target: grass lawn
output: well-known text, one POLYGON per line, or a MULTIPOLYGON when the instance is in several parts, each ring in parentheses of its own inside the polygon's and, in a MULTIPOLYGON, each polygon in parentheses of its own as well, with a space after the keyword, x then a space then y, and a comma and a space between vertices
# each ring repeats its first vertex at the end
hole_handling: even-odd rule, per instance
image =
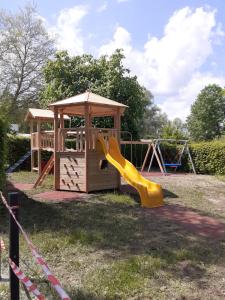
MULTIPOLYGON (((114 192, 93 194, 85 201, 56 202, 35 200, 34 194, 51 189, 52 179, 50 175, 43 187, 38 189, 24 192, 22 197, 20 219, 22 224, 34 243, 47 261, 51 269, 58 278, 73 299, 183 299, 225 299, 225 238, 215 239, 201 236, 186 229, 180 224, 154 213, 154 210, 140 208, 139 203, 131 196, 114 192)), ((192 209, 200 214, 213 217, 225 223, 225 182, 212 176, 192 175, 156 177, 152 178, 161 184, 165 190, 165 201, 167 205, 176 204, 192 209)), ((50 299, 57 299, 41 272, 34 262, 25 242, 21 236, 21 266, 38 285, 41 291, 50 299)), ((26 172, 20 172, 12 175, 10 180, 14 182, 33 183, 36 175, 26 172)), ((6 210, 0 204, 0 229, 6 243, 8 226, 6 210)), ((0 283, 0 299, 8 299, 8 283, 0 283)), ((6 252, 3 256, 3 272, 7 271, 6 252)), ((27 299, 22 293, 21 299, 27 299)))

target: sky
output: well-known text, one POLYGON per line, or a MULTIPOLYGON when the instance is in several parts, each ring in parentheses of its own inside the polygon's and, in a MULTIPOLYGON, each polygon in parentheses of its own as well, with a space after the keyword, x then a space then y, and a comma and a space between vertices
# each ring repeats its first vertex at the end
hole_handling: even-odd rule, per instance
MULTIPOLYGON (((156 0, 81 0, 77 1, 67 0, 60 1, 38 0, 35 2, 39 16, 41 17, 49 33, 56 38, 56 47, 60 50, 67 50, 72 55, 79 55, 85 53, 90 53, 96 57, 105 54, 111 55, 116 48, 123 48, 125 56, 124 65, 130 69, 132 75, 137 75, 138 81, 152 92, 154 96, 154 102, 172 119, 179 117, 184 121, 190 112, 191 105, 195 100, 198 94, 206 85, 215 83, 224 88, 225 84, 225 0, 185 0, 156 0)), ((0 8, 14 12, 25 5, 28 1, 18 0, 0 0, 0 8)))

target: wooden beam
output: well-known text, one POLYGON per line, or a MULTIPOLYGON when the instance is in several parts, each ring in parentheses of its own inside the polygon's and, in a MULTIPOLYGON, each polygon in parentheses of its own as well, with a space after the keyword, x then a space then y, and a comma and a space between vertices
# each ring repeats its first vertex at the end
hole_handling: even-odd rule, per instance
POLYGON ((34 165, 34 158, 33 143, 33 136, 32 138, 33 130, 33 119, 31 119, 30 122, 30 136, 31 152, 31 171, 33 171, 34 165))
POLYGON ((196 174, 198 173, 196 172, 194 164, 192 158, 189 148, 188 144, 186 144, 186 150, 188 154, 189 159, 191 163, 192 169, 195 175, 196 174))
POLYGON ((148 157, 151 149, 151 144, 149 144, 145 157, 142 165, 141 172, 144 171, 144 168, 146 164, 147 160, 148 157))
POLYGON ((40 177, 41 171, 41 122, 39 119, 37 123, 38 140, 38 173, 40 177))
POLYGON ((88 158, 89 150, 89 134, 90 118, 89 109, 89 105, 90 104, 86 103, 85 108, 85 142, 85 190, 88 194, 89 189, 88 174, 89 162, 88 158))
MULTIPOLYGON (((153 148, 153 152, 154 152, 159 166, 160 168, 161 173, 165 175, 165 172, 166 174, 164 167, 163 169, 162 163, 158 155, 155 144, 152 144, 153 148)), ((160 153, 161 155, 161 152, 160 153)))
POLYGON ((131 145, 149 145, 152 143, 150 142, 136 141, 124 141, 122 140, 121 139, 120 144, 131 145))
MULTIPOLYGON (((118 114, 114 115, 114 128, 117 129, 117 138, 119 146, 120 148, 120 138, 121 122, 121 112, 119 106, 117 109, 117 113, 118 114)), ((119 190, 121 186, 121 177, 119 172, 118 171, 117 184, 119 190)))
POLYGON ((60 171, 59 167, 60 168, 58 160, 58 149, 59 151, 58 144, 58 110, 55 106, 54 109, 54 186, 55 190, 58 190, 59 188, 59 183, 60 171))
MULTIPOLYGON (((65 147, 64 143, 65 143, 64 137, 64 133, 62 130, 60 133, 59 146, 60 144, 60 151, 64 151, 64 147, 65 147)), ((60 112, 60 129, 64 129, 64 116, 62 112, 60 112)))

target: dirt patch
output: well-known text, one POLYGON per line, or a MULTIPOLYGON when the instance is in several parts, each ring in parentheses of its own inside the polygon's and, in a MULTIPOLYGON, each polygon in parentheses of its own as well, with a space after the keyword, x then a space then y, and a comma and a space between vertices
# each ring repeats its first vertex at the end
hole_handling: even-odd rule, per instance
POLYGON ((45 192, 34 195, 33 198, 39 200, 45 200, 55 202, 59 202, 72 201, 76 200, 76 201, 80 200, 84 200, 88 198, 88 195, 83 193, 74 192, 58 191, 48 191, 50 192, 45 192))
POLYGON ((33 184, 27 183, 12 183, 10 182, 7 186, 7 191, 16 191, 20 190, 21 191, 25 191, 32 190, 33 188, 33 184))
POLYGON ((193 232, 201 236, 208 237, 216 239, 216 238, 220 238, 225 236, 225 223, 219 221, 214 218, 206 216, 201 215, 193 210, 188 209, 182 206, 176 205, 165 205, 164 207, 160 207, 156 209, 150 211, 145 209, 145 214, 153 214, 158 215, 178 224, 181 225, 189 231, 193 232))

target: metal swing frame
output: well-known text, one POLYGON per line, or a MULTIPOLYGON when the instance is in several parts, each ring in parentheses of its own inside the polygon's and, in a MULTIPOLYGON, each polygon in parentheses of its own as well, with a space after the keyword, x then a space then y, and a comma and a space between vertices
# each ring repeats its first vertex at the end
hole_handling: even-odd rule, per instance
POLYGON ((193 173, 196 174, 196 172, 192 158, 190 152, 188 144, 188 140, 165 139, 156 139, 150 144, 149 145, 142 167, 141 171, 144 171, 144 169, 146 165, 148 157, 152 148, 152 154, 150 160, 150 162, 148 168, 148 172, 150 172, 152 165, 154 157, 155 157, 159 166, 161 173, 165 175, 168 173, 166 167, 171 167, 175 168, 175 172, 182 164, 182 158, 185 153, 187 153, 191 166, 193 173), (183 146, 179 155, 178 161, 175 163, 166 163, 163 157, 160 147, 160 143, 162 143, 163 142, 175 142, 180 144, 183 145, 183 146))

